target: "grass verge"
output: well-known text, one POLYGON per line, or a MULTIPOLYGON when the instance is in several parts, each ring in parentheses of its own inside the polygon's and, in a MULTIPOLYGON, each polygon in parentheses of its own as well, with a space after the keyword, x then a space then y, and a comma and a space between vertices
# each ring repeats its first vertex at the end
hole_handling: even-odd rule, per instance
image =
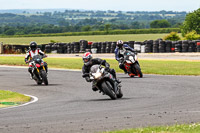
MULTIPOLYGON (((166 60, 139 60, 142 71, 145 74, 152 74, 171 75, 200 75, 199 67, 200 65, 200 61, 184 61, 166 60)), ((51 68, 55 68, 74 69, 82 69, 82 67, 83 63, 81 58, 45 58, 44 60, 48 63, 48 67, 51 68)), ((0 56, 0 65, 13 65, 26 66, 28 65, 24 63, 24 57, 8 56, 0 56)), ((115 72, 123 72, 123 71, 119 69, 117 61, 113 59, 106 59, 107 62, 110 63, 111 68, 113 68, 117 71, 115 72)))
POLYGON ((185 124, 181 125, 165 126, 151 127, 141 128, 129 129, 117 131, 103 132, 106 133, 199 133, 200 131, 200 124, 198 124, 194 123, 194 124, 187 125, 185 124))
POLYGON ((22 94, 21 94, 14 92, 10 91, 0 90, 0 107, 3 107, 16 105, 21 104, 27 102, 31 100, 31 98, 22 94))
POLYGON ((41 37, 6 37, 0 38, 1 42, 2 42, 5 44, 24 44, 28 45, 30 42, 34 40, 35 41, 39 44, 46 44, 50 42, 52 40, 60 42, 76 42, 81 40, 85 40, 97 42, 112 41, 122 40, 125 41, 138 41, 151 40, 155 40, 159 38, 162 38, 168 34, 126 34, 124 35, 91 35, 85 36, 87 35, 79 36, 65 36, 41 37))

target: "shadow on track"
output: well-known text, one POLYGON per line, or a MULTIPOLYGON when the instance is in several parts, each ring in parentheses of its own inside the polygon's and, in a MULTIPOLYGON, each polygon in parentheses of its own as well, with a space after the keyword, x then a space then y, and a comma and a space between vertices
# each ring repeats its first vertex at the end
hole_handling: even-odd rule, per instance
POLYGON ((46 85, 42 84, 40 85, 34 84, 31 84, 27 85, 24 86, 61 86, 63 84, 50 84, 46 85))
POLYGON ((113 101, 124 100, 128 100, 133 98, 120 98, 115 100, 109 99, 111 98, 107 98, 105 99, 96 99, 84 100, 84 101, 88 102, 92 102, 105 101, 113 101))
POLYGON ((149 78, 147 77, 142 77, 142 78, 135 76, 137 77, 122 77, 118 76, 117 78, 122 79, 138 79, 149 78))

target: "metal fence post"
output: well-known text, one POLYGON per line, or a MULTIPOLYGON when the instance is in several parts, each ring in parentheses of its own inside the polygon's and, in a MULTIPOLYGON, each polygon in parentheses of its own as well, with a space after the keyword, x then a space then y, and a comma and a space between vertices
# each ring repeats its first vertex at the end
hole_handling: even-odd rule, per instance
POLYGON ((0 54, 3 54, 3 42, 1 42, 0 45, 0 54))

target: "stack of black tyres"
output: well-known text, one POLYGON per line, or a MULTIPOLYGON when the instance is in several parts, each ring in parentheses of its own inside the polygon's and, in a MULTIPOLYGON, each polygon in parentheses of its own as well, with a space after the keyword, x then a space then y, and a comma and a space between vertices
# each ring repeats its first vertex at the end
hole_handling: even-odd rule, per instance
POLYGON ((79 53, 80 49, 80 43, 78 42, 73 42, 74 49, 73 52, 75 53, 79 53))
POLYGON ((175 44, 175 52, 182 52, 182 41, 177 41, 175 44))
POLYGON ((106 53, 111 53, 111 46, 112 42, 106 42, 106 53))
POLYGON ((71 43, 68 43, 67 46, 67 53, 70 54, 71 52, 71 43))
POLYGON ((101 53, 101 46, 102 48, 101 42, 98 42, 97 45, 97 53, 101 53))
POLYGON ((197 40, 196 43, 197 52, 200 52, 200 40, 197 40))
POLYGON ((97 48, 98 42, 93 42, 91 45, 91 49, 96 48, 97 48))
POLYGON ((188 52, 196 52, 196 48, 195 41, 189 41, 188 52))
POLYGON ((57 53, 57 43, 54 43, 51 48, 51 52, 57 53))
MULTIPOLYGON (((85 51, 87 52, 91 52, 91 44, 87 44, 86 50, 85 51)), ((88 42, 87 41, 87 43, 88 43, 88 42)))
POLYGON ((149 40, 147 41, 146 42, 145 49, 145 53, 149 53, 153 52, 153 40, 149 40))
POLYGON ((165 41, 161 40, 159 40, 159 53, 164 53, 166 49, 165 41))
POLYGON ((130 47, 134 49, 134 45, 135 41, 129 41, 128 44, 130 47))
POLYGON ((74 53, 74 42, 72 42, 70 46, 71 46, 71 53, 74 53))
POLYGON ((183 40, 182 43, 182 52, 188 52, 189 45, 189 41, 187 40, 183 40))
POLYGON ((63 43, 63 49, 64 53, 67 53, 67 43, 63 43))
POLYGON ((177 43, 177 41, 172 41, 171 52, 175 52, 175 46, 177 43))
POLYGON ((101 42, 101 53, 106 53, 106 42, 101 42))
POLYGON ((16 45, 19 46, 15 48, 19 51, 21 51, 21 53, 26 53, 29 48, 29 46, 23 45, 20 46, 16 45))
POLYGON ((63 43, 58 43, 57 46, 57 53, 64 53, 63 43))
POLYGON ((45 52, 47 53, 51 53, 51 44, 50 46, 49 44, 45 46, 45 52))
POLYGON ((159 53, 159 40, 155 40, 154 42, 153 40, 153 53, 159 53))
POLYGON ((45 51, 45 46, 49 44, 41 44, 40 47, 41 45, 41 50, 44 51, 45 51))
POLYGON ((84 40, 80 40, 80 53, 84 53, 86 50, 88 46, 88 41, 84 40))
POLYGON ((111 45, 111 53, 114 53, 116 46, 116 42, 112 42, 111 45))
POLYGON ((166 48, 166 52, 169 53, 171 52, 172 42, 173 41, 169 41, 167 39, 165 42, 166 48))

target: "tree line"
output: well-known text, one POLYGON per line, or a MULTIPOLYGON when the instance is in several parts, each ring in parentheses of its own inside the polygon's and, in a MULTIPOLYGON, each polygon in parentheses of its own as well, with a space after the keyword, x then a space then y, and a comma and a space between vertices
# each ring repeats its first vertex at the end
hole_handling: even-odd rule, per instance
POLYGON ((135 29, 158 28, 179 28, 182 24, 185 18, 186 12, 158 11, 160 12, 134 12, 110 11, 112 10, 104 11, 90 11, 70 10, 66 10, 63 12, 43 12, 45 13, 37 12, 34 14, 30 14, 26 12, 22 14, 4 13, 0 14, 0 35, 14 35, 35 34, 58 33, 70 32, 93 31, 101 31, 120 30, 135 29))

